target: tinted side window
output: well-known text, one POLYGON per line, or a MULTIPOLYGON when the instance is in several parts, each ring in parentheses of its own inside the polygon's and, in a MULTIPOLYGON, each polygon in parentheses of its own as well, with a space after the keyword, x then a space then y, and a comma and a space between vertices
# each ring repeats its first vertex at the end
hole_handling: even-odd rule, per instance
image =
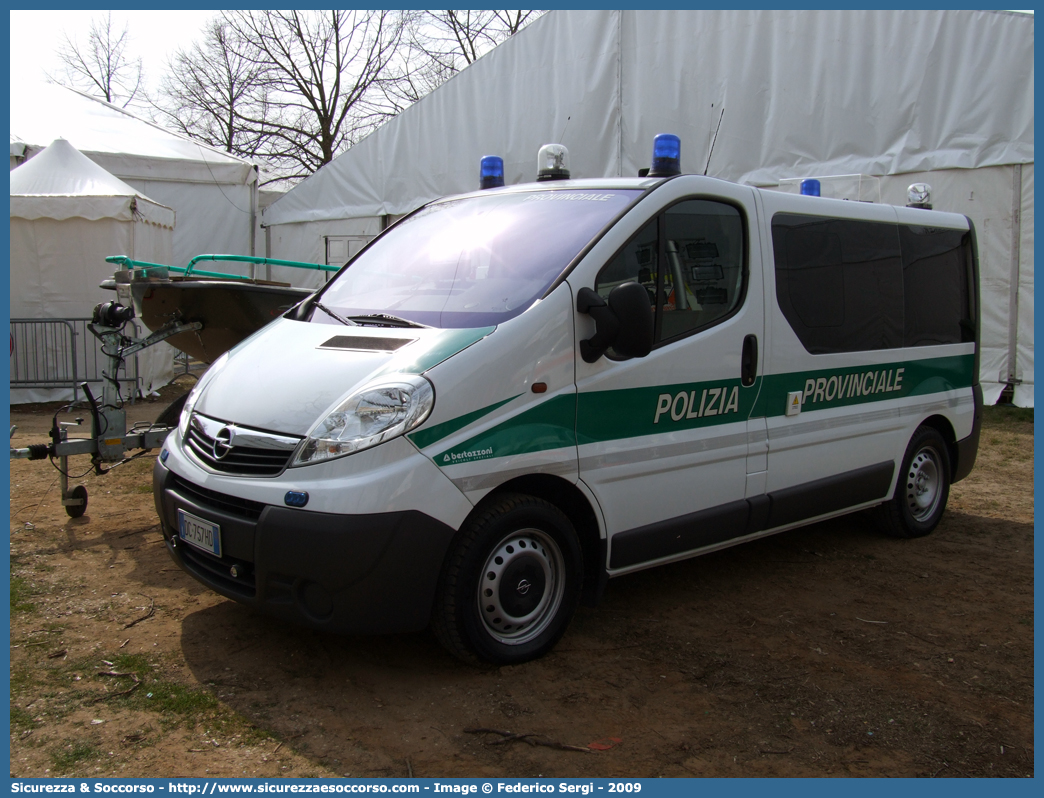
POLYGON ((664 299, 662 318, 659 325, 659 340, 667 340, 696 329, 708 326, 730 314, 738 305, 742 295, 745 255, 743 222, 739 210, 732 206, 708 200, 690 200, 671 207, 665 214, 666 239, 665 244, 664 299))
POLYGON ((656 312, 656 341, 665 341, 711 325, 731 314, 742 302, 746 258, 745 227, 740 211, 733 206, 710 200, 689 200, 673 206, 645 226, 597 275, 595 289, 602 297, 607 297, 612 289, 623 282, 636 281, 646 288, 656 312))
MULTIPOLYGON (((595 291, 604 298, 608 297, 613 288, 624 283, 634 281, 640 283, 647 290, 652 308, 657 309, 657 280, 659 252, 658 219, 653 219, 612 258, 599 272, 596 278, 595 291)), ((614 349, 610 348, 609 353, 611 357, 619 357, 614 349)))
POLYGON ((974 341, 974 324, 972 320, 969 275, 971 271, 969 234, 964 231, 904 225, 900 225, 899 232, 902 253, 905 300, 905 346, 924 346, 974 341))
POLYGON ((658 251, 657 219, 650 222, 601 269, 597 275, 595 289, 600 296, 607 298, 612 289, 626 282, 636 281, 645 286, 649 293, 650 301, 655 307, 656 301, 656 283, 658 251))
POLYGON ((777 214, 772 221, 777 300, 784 315, 807 350, 813 354, 898 348, 903 346, 904 322, 903 272, 898 233, 894 224, 816 217, 792 214, 777 214))

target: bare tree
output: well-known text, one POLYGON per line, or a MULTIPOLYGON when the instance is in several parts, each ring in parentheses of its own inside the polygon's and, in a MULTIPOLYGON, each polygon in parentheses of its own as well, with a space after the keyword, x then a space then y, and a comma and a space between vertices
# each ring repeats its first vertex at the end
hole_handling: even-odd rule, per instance
POLYGON ((155 105, 168 122, 184 133, 239 156, 265 159, 278 180, 305 177, 516 31, 541 12, 521 11, 380 12, 376 11, 226 11, 208 25, 201 41, 175 54, 155 105))
POLYGON ((141 58, 131 58, 128 53, 129 30, 126 24, 120 33, 114 30, 111 11, 104 19, 95 19, 90 25, 86 45, 82 46, 67 34, 63 34, 63 41, 57 51, 67 81, 71 85, 103 98, 108 102, 126 107, 133 102, 141 90, 144 72, 141 58))
POLYGON ((231 35, 225 37, 235 56, 254 66, 260 79, 251 102, 236 112, 245 136, 256 138, 261 153, 281 166, 282 177, 301 177, 312 173, 369 132, 388 116, 386 111, 379 106, 377 92, 389 77, 388 66, 395 56, 401 38, 402 16, 390 11, 230 11, 221 15, 231 35))
POLYGON ((534 10, 518 10, 514 11, 494 11, 493 14, 502 31, 509 36, 513 35, 545 12, 534 10))
POLYGON ((483 54, 516 33, 528 23, 544 13, 540 11, 447 10, 418 12, 411 17, 411 43, 417 45, 431 57, 448 66, 452 71, 456 71, 472 63, 483 54))
POLYGON ((435 46, 428 51, 435 57, 452 63, 459 63, 461 58, 467 64, 473 63, 481 54, 497 44, 493 23, 495 18, 493 11, 473 10, 424 11, 420 17, 422 25, 427 24, 429 31, 425 40, 435 46))
POLYGON ((241 56, 242 42, 237 47, 230 39, 236 35, 226 20, 214 19, 205 26, 202 40, 185 49, 178 50, 168 64, 168 72, 161 83, 158 99, 152 104, 167 123, 183 133, 232 154, 248 157, 263 154, 265 134, 246 121, 264 117, 268 81, 268 66, 241 56))
POLYGON ((501 11, 484 10, 412 11, 407 19, 406 46, 400 54, 396 79, 388 84, 387 100, 395 112, 399 112, 431 91, 545 12, 533 10, 501 11))

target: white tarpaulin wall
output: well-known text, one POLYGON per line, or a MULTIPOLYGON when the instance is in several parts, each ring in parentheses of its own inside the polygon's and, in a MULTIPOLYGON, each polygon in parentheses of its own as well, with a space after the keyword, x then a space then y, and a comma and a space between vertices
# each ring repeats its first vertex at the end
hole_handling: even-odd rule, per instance
POLYGON ((251 255, 256 215, 256 170, 251 163, 182 137, 109 104, 62 86, 11 82, 11 116, 12 168, 25 157, 30 157, 58 137, 64 138, 97 164, 144 195, 177 211, 177 222, 170 265, 185 265, 191 257, 204 253, 251 255))
MULTIPOLYGON (((66 319, 90 317, 97 303, 116 299, 115 293, 99 288, 99 283, 113 273, 115 267, 105 262, 107 256, 117 252, 148 262, 168 263, 170 259, 175 219, 174 211, 147 198, 100 167, 63 140, 57 140, 32 160, 10 172, 10 317, 21 319, 66 319)), ((174 349, 161 343, 138 353, 138 372, 146 393, 172 380, 174 349)), ((71 388, 19 388, 11 391, 11 404, 73 399, 71 388)), ((44 364, 55 354, 51 351, 34 351, 31 355, 44 364)), ((77 341, 77 347, 94 346, 93 341, 77 341)))
POLYGON ((534 180, 538 147, 553 140, 569 147, 573 176, 582 177, 633 175, 650 161, 654 135, 669 131, 681 136, 683 170, 761 186, 774 186, 782 178, 845 174, 880 175, 890 202, 905 204, 905 186, 922 178, 934 185, 935 208, 968 213, 977 226, 983 260, 983 387, 988 401, 995 401, 1003 386, 999 372, 1018 374, 1017 402, 1032 405, 1032 262, 1033 148, 1033 16, 1002 12, 954 11, 554 11, 545 15, 352 148, 264 211, 273 257, 308 260, 321 256, 324 237, 377 227, 381 216, 406 213, 438 196, 477 189, 479 159, 486 154, 502 155, 508 184, 534 180), (966 201, 980 183, 992 187, 986 192, 966 201), (1008 176, 982 173, 995 167, 1008 176))

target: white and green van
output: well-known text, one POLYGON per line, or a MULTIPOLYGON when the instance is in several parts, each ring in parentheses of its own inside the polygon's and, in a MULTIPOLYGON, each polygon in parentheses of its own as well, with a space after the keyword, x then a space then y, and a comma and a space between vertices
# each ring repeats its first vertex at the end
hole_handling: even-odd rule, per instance
POLYGON ((460 657, 512 664, 539 656, 556 644, 580 600, 596 602, 609 579, 876 505, 883 530, 900 538, 926 535, 940 522, 951 483, 969 474, 975 460, 981 420, 976 249, 971 222, 962 215, 773 192, 690 174, 631 179, 555 180, 493 189, 431 202, 385 231, 318 292, 220 358, 198 382, 154 469, 155 497, 170 554, 184 570, 222 595, 317 629, 362 633, 403 632, 432 626, 443 644, 460 657))

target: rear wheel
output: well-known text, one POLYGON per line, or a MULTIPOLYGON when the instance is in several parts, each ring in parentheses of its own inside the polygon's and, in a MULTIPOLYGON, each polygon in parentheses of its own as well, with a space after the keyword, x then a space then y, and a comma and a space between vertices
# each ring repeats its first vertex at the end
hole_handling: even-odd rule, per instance
POLYGON ((907 449, 893 499, 881 506, 879 517, 883 531, 891 536, 901 538, 912 538, 924 536, 932 532, 940 521, 947 502, 950 484, 950 463, 946 442, 935 428, 923 426, 917 429, 907 449))
POLYGON ((470 662, 476 659, 498 664, 513 664, 537 658, 552 648, 564 632, 578 603, 582 578, 582 556, 576 535, 567 517, 551 503, 526 495, 505 495, 466 525, 450 554, 440 581, 432 625, 441 643, 457 656, 470 662))

